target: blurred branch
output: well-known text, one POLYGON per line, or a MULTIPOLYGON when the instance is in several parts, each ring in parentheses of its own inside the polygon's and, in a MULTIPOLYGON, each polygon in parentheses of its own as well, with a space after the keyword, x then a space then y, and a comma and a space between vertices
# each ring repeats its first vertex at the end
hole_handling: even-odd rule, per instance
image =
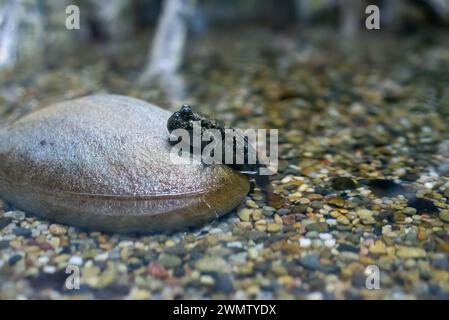
POLYGON ((449 22, 449 1, 447 0, 428 0, 428 5, 431 7, 435 14, 439 16, 443 21, 448 22, 449 22))
POLYGON ((340 10, 341 14, 340 23, 341 33, 344 38, 351 39, 355 37, 359 32, 361 27, 362 15, 364 11, 364 0, 340 0, 340 10))
POLYGON ((193 13, 196 5, 196 0, 166 0, 163 7, 163 11, 158 22, 157 28, 148 58, 147 64, 139 80, 142 84, 167 75, 172 75, 176 73, 182 62, 187 35, 189 20, 193 13))
POLYGON ((16 59, 17 54, 18 28, 18 13, 19 13, 17 0, 7 0, 5 5, 0 9, 0 69, 14 66, 16 59))

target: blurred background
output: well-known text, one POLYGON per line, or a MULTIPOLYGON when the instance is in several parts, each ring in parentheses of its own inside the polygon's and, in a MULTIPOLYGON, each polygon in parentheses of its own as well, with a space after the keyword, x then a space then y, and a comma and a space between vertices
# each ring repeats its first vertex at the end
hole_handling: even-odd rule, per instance
MULTIPOLYGON (((160 85, 155 98, 174 102, 186 98, 186 81, 177 74, 193 64, 202 64, 217 69, 220 65, 220 55, 230 57, 228 53, 220 54, 220 50, 232 50, 240 44, 251 42, 250 49, 239 53, 239 57, 247 62, 247 67, 258 62, 258 53, 274 49, 281 58, 287 52, 305 53, 319 42, 329 47, 329 55, 335 50, 352 50, 360 41, 369 42, 384 37, 396 37, 400 41, 436 28, 442 33, 449 25, 449 2, 445 0, 283 0, 210 1, 192 0, 67 0, 59 1, 37 0, 0 0, 0 66, 2 89, 13 81, 31 81, 31 77, 38 77, 51 70, 61 70, 63 76, 68 78, 60 82, 67 96, 86 94, 83 90, 94 91, 111 89, 122 92, 125 86, 115 82, 126 81, 125 87, 155 89, 155 84, 160 85), (364 10, 370 3, 380 7, 380 30, 367 30, 364 23, 368 16, 364 10), (71 85, 71 74, 85 73, 85 81, 93 81, 99 87, 84 89, 71 85), (110 75, 97 78, 88 76, 93 72, 101 73, 107 70, 110 75), (73 23, 73 13, 78 14, 76 26, 69 30, 65 23, 73 23), (72 12, 69 5, 77 5, 78 13, 72 12), (204 44, 208 41, 216 41, 211 47, 204 44), (114 72, 119 72, 121 76, 114 78, 114 72)), ((10 88, 7 93, 1 92, 1 112, 11 112, 14 94, 10 88)), ((232 65, 237 66, 242 60, 235 60, 232 65)))

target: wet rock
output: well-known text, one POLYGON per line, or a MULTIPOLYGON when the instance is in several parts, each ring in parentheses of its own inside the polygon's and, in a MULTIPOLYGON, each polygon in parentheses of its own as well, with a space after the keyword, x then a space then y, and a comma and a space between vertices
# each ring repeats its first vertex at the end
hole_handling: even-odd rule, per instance
POLYGON ((51 224, 49 227, 49 231, 54 235, 62 235, 66 233, 68 228, 62 225, 56 224, 51 224))
POLYGON ((399 248, 398 249, 396 253, 399 257, 404 258, 422 258, 427 256, 427 254, 425 250, 421 248, 409 247, 405 247, 403 246, 399 248))
POLYGON ((170 148, 166 126, 169 112, 139 100, 123 96, 106 95, 85 97, 53 105, 23 117, 0 132, 0 195, 18 208, 35 213, 61 223, 101 230, 124 232, 142 232, 177 229, 206 222, 230 211, 242 201, 249 189, 248 179, 225 165, 204 166, 200 163, 186 164, 173 164, 170 158, 170 148))
POLYGON ((309 253, 300 259, 299 263, 304 267, 307 269, 314 270, 318 269, 321 265, 319 257, 319 254, 313 253, 309 253))
POLYGON ((417 210, 415 208, 411 207, 407 207, 402 210, 402 211, 404 214, 412 216, 416 214, 417 212, 417 210))
POLYGON ((328 204, 333 205, 339 207, 344 207, 345 203, 345 200, 343 198, 339 197, 332 197, 327 200, 328 204))
POLYGON ((299 204, 301 205, 297 205, 293 206, 291 211, 294 213, 299 214, 301 214, 305 212, 308 207, 308 205, 306 204, 299 204))
POLYGON ((28 237, 31 236, 31 229, 19 227, 20 228, 15 228, 13 229, 13 233, 18 236, 28 237))
POLYGON ((218 270, 222 270, 226 267, 227 263, 221 257, 217 257, 213 256, 211 257, 205 257, 199 260, 195 263, 195 268, 203 272, 214 272, 218 270))
POLYGON ((278 224, 274 223, 271 223, 267 225, 267 231, 271 233, 279 232, 281 228, 282 227, 278 224))
POLYGON ((160 264, 166 268, 171 269, 178 267, 180 264, 181 266, 182 261, 180 258, 174 255, 164 254, 159 259, 160 264))
POLYGON ((279 216, 283 216, 289 213, 290 213, 290 209, 284 208, 282 208, 276 211, 276 212, 279 216))
POLYGON ((374 224, 376 221, 374 217, 373 218, 373 213, 371 210, 365 209, 358 209, 356 212, 357 215, 360 219, 363 224, 367 225, 374 224))
POLYGON ((1 217, 0 220, 0 230, 1 230, 10 224, 13 220, 12 218, 6 217, 1 217))
POLYGON ((21 257, 23 256, 16 254, 18 255, 14 255, 9 259, 8 263, 11 265, 14 265, 23 258, 21 257))
POLYGON ((241 220, 246 222, 250 220, 252 212, 252 210, 250 209, 245 208, 240 210, 239 210, 237 214, 241 220))
POLYGON ((366 278, 367 278, 365 274, 360 272, 355 272, 351 277, 351 283, 353 287, 360 288, 365 288, 366 286, 366 278))
POLYGON ((229 274, 223 273, 216 273, 214 279, 215 277, 215 283, 214 288, 217 292, 221 292, 227 294, 234 292, 234 287, 233 283, 232 278, 229 274))
POLYGON ((369 249, 370 253, 375 254, 380 254, 378 255, 386 254, 387 252, 387 248, 383 242, 379 240, 377 241, 376 241, 374 245, 372 245, 369 249))
POLYGON ((405 220, 406 216, 400 212, 395 212, 393 216, 393 220, 397 223, 403 223, 405 220))
POLYGON ((342 225, 349 225, 350 223, 349 219, 346 217, 342 215, 343 216, 339 216, 337 219, 337 222, 342 225))
POLYGON ((272 207, 276 209, 278 209, 282 207, 284 203, 285 200, 284 199, 281 195, 274 193, 269 193, 267 196, 267 204, 272 207))
POLYGON ((432 261, 432 265, 436 268, 444 270, 448 270, 449 268, 449 260, 445 257, 437 257, 432 261))
POLYGON ((449 210, 443 210, 439 213, 439 217, 442 221, 447 222, 449 223, 449 210))
POLYGON ((327 232, 329 229, 329 227, 327 223, 323 222, 316 222, 318 223, 313 223, 309 224, 306 226, 306 230, 310 232, 311 231, 315 231, 320 233, 327 232))
POLYGON ((147 269, 148 274, 158 279, 163 279, 169 276, 169 274, 167 270, 160 264, 157 262, 151 262, 147 269))

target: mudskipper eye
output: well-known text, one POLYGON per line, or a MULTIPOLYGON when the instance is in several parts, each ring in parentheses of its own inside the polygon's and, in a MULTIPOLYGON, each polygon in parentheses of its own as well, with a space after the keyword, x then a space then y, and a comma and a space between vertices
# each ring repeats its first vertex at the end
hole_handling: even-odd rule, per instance
POLYGON ((190 105, 184 104, 181 108, 179 112, 180 112, 180 113, 183 117, 187 117, 193 115, 192 109, 191 109, 190 105))

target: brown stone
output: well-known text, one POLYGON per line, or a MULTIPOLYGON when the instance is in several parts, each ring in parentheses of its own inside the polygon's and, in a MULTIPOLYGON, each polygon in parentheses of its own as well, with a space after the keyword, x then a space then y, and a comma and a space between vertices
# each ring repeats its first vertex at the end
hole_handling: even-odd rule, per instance
POLYGON ((29 114, 10 125, 0 129, 0 196, 22 210, 29 211, 60 223, 100 230, 124 232, 142 232, 177 229, 206 222, 230 211, 244 199, 249 189, 248 178, 225 165, 204 166, 200 163, 186 164, 172 164, 166 124, 170 112, 140 100, 123 96, 105 95, 101 96, 89 96, 56 104, 29 114))
POLYGON ((274 193, 269 193, 267 196, 267 204, 272 207, 278 209, 282 207, 285 201, 283 197, 281 195, 274 193))

